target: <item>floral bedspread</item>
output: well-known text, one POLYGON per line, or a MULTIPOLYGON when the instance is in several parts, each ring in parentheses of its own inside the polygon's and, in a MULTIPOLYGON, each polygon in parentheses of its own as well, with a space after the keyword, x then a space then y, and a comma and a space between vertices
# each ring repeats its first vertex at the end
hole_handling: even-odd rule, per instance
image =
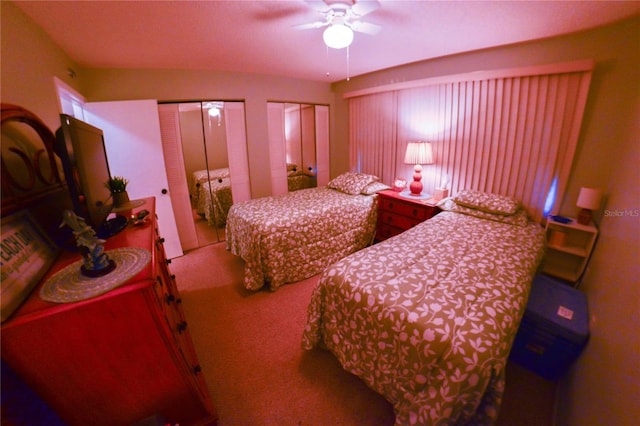
POLYGON ((514 225, 447 211, 397 236, 346 257, 326 269, 313 293, 302 341, 303 349, 319 347, 331 350, 346 370, 358 376, 370 387, 394 405, 397 425, 481 425, 494 423, 501 403, 505 380, 504 373, 508 355, 526 305, 532 279, 542 258, 544 243, 542 228, 536 224, 514 225))
POLYGON ((288 174, 288 191, 292 192, 297 190, 314 187, 316 186, 316 177, 301 172, 297 172, 294 174, 288 174))
POLYGON ((351 195, 324 187, 297 190, 287 194, 260 198, 234 204, 229 211, 226 228, 226 248, 234 254, 242 257, 245 262, 244 286, 251 290, 259 290, 267 283, 272 291, 286 283, 299 281, 319 273, 327 266, 347 255, 365 247, 373 240, 377 216, 377 195, 351 195))
POLYGON ((202 184, 211 180, 217 180, 227 178, 229 178, 229 168, 220 168, 218 169, 192 171, 190 187, 190 195, 193 209, 194 207, 199 214, 204 214, 204 210, 202 208, 204 205, 204 201, 201 194, 202 194, 201 190, 202 184))
POLYGON ((191 194, 196 194, 198 191, 199 185, 210 180, 216 180, 222 178, 229 178, 229 168, 217 168, 219 169, 205 170, 197 170, 192 173, 192 179, 191 183, 192 185, 191 194))
POLYGON ((230 179, 228 178, 219 178, 219 179, 202 182, 199 189, 198 203, 196 209, 198 213, 203 214, 210 226, 221 227, 225 227, 227 216, 233 202, 230 179))

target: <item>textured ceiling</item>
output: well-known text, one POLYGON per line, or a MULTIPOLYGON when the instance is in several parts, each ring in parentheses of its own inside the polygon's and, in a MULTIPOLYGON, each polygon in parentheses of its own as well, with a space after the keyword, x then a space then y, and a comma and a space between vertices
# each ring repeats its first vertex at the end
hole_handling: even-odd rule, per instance
POLYGON ((364 17, 364 21, 380 25, 383 29, 375 36, 356 33, 347 62, 347 49, 335 50, 326 48, 322 41, 322 29, 296 30, 294 26, 320 20, 322 16, 304 0, 260 1, 175 1, 13 1, 31 18, 79 65, 86 68, 126 68, 201 69, 268 74, 331 82, 389 67, 453 54, 566 34, 607 24, 640 13, 640 1, 406 1, 380 0, 380 7, 364 17))

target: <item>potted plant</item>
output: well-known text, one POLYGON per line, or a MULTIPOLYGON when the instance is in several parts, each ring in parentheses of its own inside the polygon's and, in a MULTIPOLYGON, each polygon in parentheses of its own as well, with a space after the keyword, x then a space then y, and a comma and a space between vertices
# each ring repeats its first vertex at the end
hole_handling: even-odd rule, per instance
POLYGON ((129 180, 121 176, 113 176, 104 184, 110 191, 112 195, 115 208, 116 207, 120 207, 124 205, 129 203, 129 198, 126 190, 129 180))

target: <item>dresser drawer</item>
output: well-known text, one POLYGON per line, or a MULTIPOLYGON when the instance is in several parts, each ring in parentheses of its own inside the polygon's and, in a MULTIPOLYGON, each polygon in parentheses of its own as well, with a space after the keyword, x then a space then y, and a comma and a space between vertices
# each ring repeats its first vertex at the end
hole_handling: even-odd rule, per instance
POLYGON ((387 212, 391 212, 396 215, 400 215, 415 219, 419 221, 423 221, 429 218, 428 215, 428 211, 424 208, 397 200, 385 198, 381 198, 380 209, 387 212))
POLYGON ((377 229, 375 239, 379 241, 382 241, 392 237, 401 233, 405 230, 400 228, 399 228, 388 225, 387 224, 379 223, 377 229))
POLYGON ((385 211, 381 211, 379 214, 380 225, 387 225, 399 228, 403 230, 406 230, 424 221, 424 219, 417 219, 412 217, 402 216, 395 213, 385 211))

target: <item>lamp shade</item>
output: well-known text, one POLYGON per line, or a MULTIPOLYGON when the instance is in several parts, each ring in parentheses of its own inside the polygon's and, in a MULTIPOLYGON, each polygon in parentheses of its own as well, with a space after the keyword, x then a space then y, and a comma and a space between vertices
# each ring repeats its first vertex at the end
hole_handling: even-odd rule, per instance
POLYGON ((350 28, 345 25, 341 24, 334 24, 327 27, 323 33, 323 39, 325 43, 328 47, 336 49, 340 49, 344 48, 348 46, 352 43, 354 36, 353 32, 350 28))
POLYGON ((433 159, 431 145, 429 142, 409 142, 406 150, 404 162, 405 164, 422 165, 433 164, 433 159))
POLYGON ((600 206, 602 195, 602 190, 595 188, 582 187, 580 191, 578 199, 576 205, 581 208, 591 210, 597 210, 600 206))

